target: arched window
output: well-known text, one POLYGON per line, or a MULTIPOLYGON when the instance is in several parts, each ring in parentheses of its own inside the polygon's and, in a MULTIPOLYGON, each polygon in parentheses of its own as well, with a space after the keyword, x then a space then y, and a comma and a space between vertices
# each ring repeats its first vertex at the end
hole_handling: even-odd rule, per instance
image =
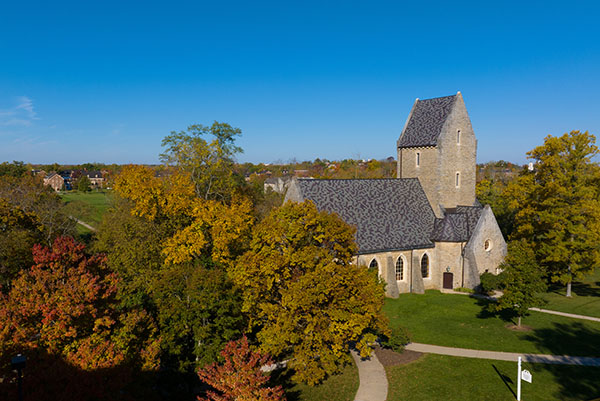
POLYGON ((402 281, 403 279, 403 265, 404 265, 402 257, 400 255, 397 260, 396 262, 395 269, 396 280, 398 281, 402 281))
POLYGON ((429 259, 427 254, 425 254, 422 256, 421 263, 421 269, 422 277, 424 278, 428 278, 429 276, 429 259))
POLYGON ((375 258, 373 259, 372 260, 369 265, 369 269, 374 269, 378 270, 378 263, 376 259, 375 258))

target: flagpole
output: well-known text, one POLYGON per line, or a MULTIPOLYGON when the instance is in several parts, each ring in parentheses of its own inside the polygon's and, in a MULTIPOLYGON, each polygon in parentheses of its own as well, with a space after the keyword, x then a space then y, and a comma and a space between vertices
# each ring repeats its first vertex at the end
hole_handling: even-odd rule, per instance
POLYGON ((519 356, 518 359, 518 370, 517 389, 517 401, 521 401, 521 356, 519 356))

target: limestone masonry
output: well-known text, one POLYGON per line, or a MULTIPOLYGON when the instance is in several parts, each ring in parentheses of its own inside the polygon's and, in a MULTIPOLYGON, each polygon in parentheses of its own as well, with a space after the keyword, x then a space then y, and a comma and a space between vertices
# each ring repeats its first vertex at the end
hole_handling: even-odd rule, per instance
POLYGON ((461 287, 473 288, 479 284, 479 275, 486 271, 496 274, 506 252, 506 244, 491 208, 480 204, 475 198, 477 141, 461 93, 455 95, 424 100, 416 100, 397 143, 397 179, 314 180, 310 179, 295 179, 290 184, 285 200, 300 202, 306 200, 312 200, 319 209, 337 213, 348 223, 356 227, 356 239, 359 250, 356 261, 379 271, 379 275, 386 281, 386 294, 391 297, 397 297, 399 293, 410 292, 421 293, 426 289, 456 288, 461 287))

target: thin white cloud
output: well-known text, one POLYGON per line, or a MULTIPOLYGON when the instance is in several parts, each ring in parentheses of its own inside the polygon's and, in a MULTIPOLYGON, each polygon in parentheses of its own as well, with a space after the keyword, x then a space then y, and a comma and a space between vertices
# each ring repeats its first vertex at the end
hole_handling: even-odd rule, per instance
POLYGON ((37 114, 34 108, 33 102, 28 96, 20 96, 16 98, 16 105, 11 108, 0 110, 0 126, 31 126, 34 120, 38 120, 37 114))

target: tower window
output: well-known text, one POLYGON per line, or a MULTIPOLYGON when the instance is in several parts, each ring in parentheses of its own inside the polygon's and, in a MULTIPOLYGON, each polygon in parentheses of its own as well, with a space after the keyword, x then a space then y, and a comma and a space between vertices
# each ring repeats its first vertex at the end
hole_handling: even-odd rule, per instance
POLYGON ((421 156, 420 152, 416 152, 416 166, 419 167, 420 165, 420 154, 421 156))
POLYGON ((460 174, 458 171, 455 176, 455 185, 457 188, 460 187, 460 174))
POLYGON ((461 133, 460 129, 458 130, 457 131, 457 138, 456 136, 457 144, 461 145, 460 144, 460 137, 461 133))

